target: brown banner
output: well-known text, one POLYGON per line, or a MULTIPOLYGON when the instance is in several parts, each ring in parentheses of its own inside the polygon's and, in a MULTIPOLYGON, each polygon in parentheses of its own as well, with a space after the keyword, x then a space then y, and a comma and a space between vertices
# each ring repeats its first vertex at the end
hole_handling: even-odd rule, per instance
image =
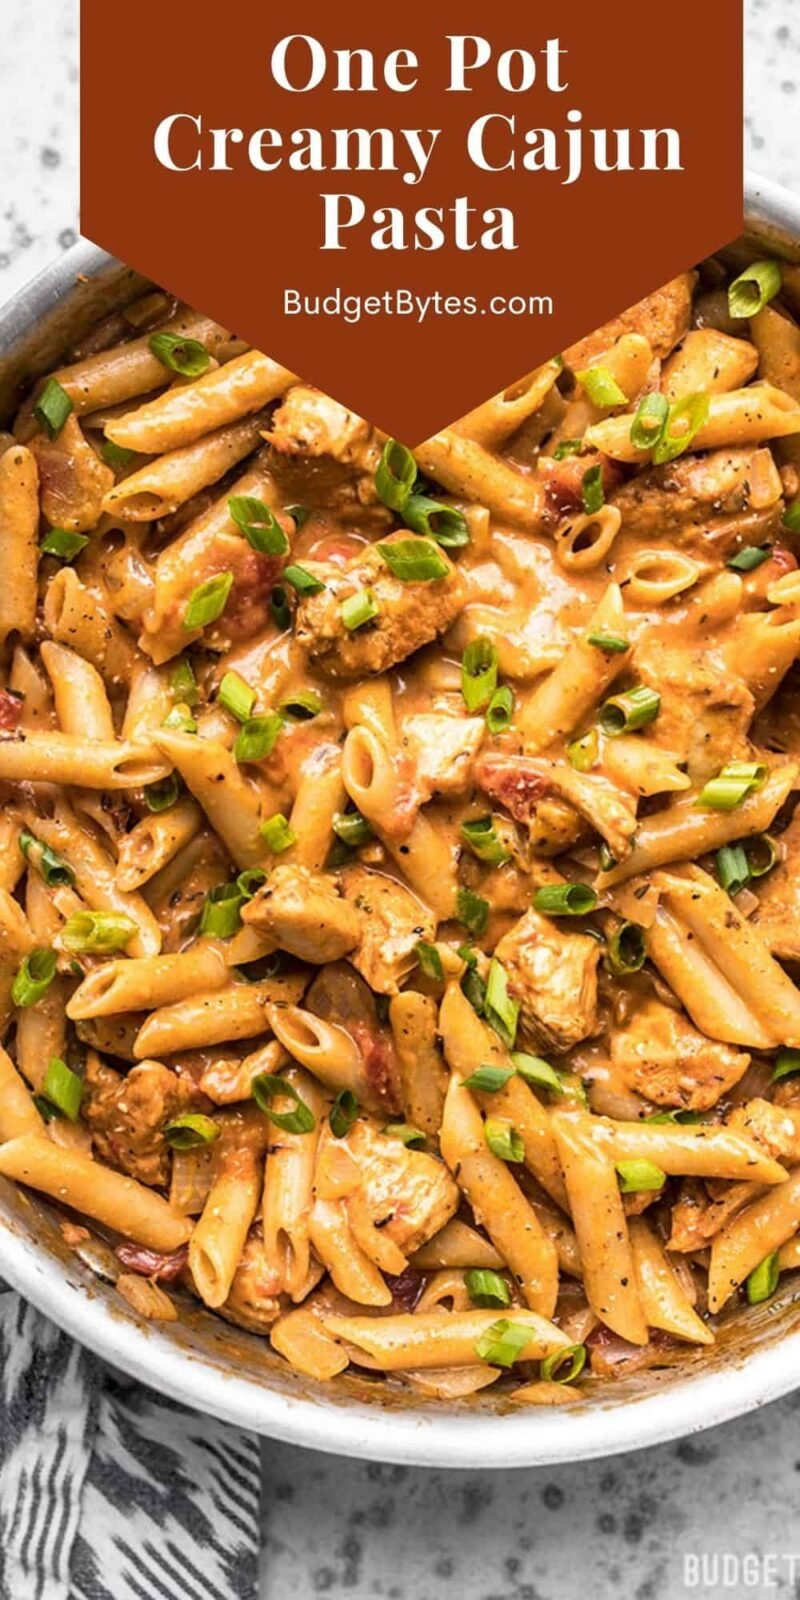
POLYGON ((738 233, 742 214, 742 15, 736 0, 674 0, 659 11, 624 0, 578 0, 494 9, 476 1, 409 0, 399 9, 308 0, 296 11, 247 0, 142 0, 122 27, 119 7, 102 0, 82 0, 82 227, 87 235, 395 435, 418 441, 738 233))

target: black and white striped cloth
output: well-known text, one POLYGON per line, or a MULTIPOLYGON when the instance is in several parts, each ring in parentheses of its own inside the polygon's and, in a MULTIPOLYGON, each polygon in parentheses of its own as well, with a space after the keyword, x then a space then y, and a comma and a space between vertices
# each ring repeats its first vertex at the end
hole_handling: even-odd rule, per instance
POLYGON ((0 1600, 258 1600, 260 1466, 258 1440, 251 1435, 191 1412, 122 1377, 68 1337, 0 1282, 0 1600))

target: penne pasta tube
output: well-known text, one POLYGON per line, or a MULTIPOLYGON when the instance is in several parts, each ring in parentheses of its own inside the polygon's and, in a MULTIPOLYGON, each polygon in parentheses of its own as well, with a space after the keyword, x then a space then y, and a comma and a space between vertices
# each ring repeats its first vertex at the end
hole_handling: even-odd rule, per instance
POLYGON ((186 798, 180 800, 166 811, 145 816, 120 840, 117 860, 116 879, 118 888, 125 892, 135 891, 147 883, 164 867, 175 858, 198 833, 202 825, 202 812, 193 800, 186 798))
POLYGON ((406 990, 392 997, 389 1004, 389 1018, 398 1063, 404 1112, 408 1121, 430 1135, 437 1135, 440 1127, 448 1079, 437 1041, 437 1006, 432 997, 423 995, 413 990, 406 990))
POLYGON ((5 1050, 0 1046, 0 1146, 7 1141, 20 1139, 25 1136, 45 1137, 45 1124, 34 1102, 31 1092, 5 1050))
POLYGON ((145 959, 124 959, 107 961, 87 974, 72 996, 67 1007, 68 1018, 75 1020, 159 1007, 176 1003, 227 984, 229 973, 220 945, 200 940, 185 954, 158 955, 145 959))
POLYGON ((27 781, 73 785, 106 791, 145 785, 163 778, 167 769, 157 750, 152 747, 131 742, 94 740, 67 733, 29 733, 20 738, 0 740, 0 778, 12 782, 27 781))
POLYGON ((9 687, 14 693, 24 697, 19 727, 34 730, 56 726, 49 686, 43 674, 34 663, 27 648, 19 644, 14 647, 9 678, 9 687))
POLYGON ((300 975, 293 977, 265 979, 258 983, 234 982, 225 987, 194 995, 173 1005, 166 1005, 152 1012, 139 1031, 134 1048, 136 1059, 158 1058, 162 1055, 255 1036, 265 1032, 268 1026, 268 1007, 272 1004, 290 1005, 302 991, 304 980, 300 975))
MULTIPOLYGON (((760 383, 728 392, 709 396, 709 418, 698 430, 692 440, 692 451, 698 451, 761 443, 772 438, 784 438, 800 432, 800 405, 782 390, 769 383, 760 383)), ((636 448, 630 439, 633 416, 624 413, 590 426, 584 437, 585 444, 619 461, 637 463, 647 462, 647 453, 636 448)))
POLYGON ((139 931, 127 947, 133 957, 157 955, 161 946, 161 933, 158 923, 145 902, 137 893, 122 893, 116 884, 112 860, 89 832, 80 826, 78 820, 66 805, 58 805, 51 818, 31 814, 26 816, 26 824, 38 839, 64 857, 74 874, 76 888, 85 904, 96 910, 120 913, 131 918, 138 926, 139 931))
POLYGON ((753 1181, 765 1184, 779 1184, 786 1178, 785 1169, 746 1134, 719 1124, 695 1125, 624 1122, 580 1112, 558 1111, 552 1117, 554 1131, 560 1150, 564 1129, 587 1141, 613 1164, 624 1161, 647 1160, 659 1167, 666 1175, 753 1181))
POLYGON ((5 889, 0 889, 0 962, 16 965, 34 948, 35 940, 26 916, 18 902, 5 889))
POLYGON ((0 454, 0 522, 4 559, 3 583, 0 587, 0 643, 4 642, 11 632, 30 640, 35 630, 37 595, 39 504, 39 479, 36 461, 31 451, 23 446, 16 446, 0 454))
POLYGON ((40 646, 40 654, 51 684, 58 722, 62 733, 111 745, 115 743, 114 721, 104 682, 98 671, 91 663, 75 652, 56 642, 46 641, 40 646))
POLYGON ((260 443, 263 418, 247 418, 204 436, 192 443, 158 457, 113 486, 105 496, 102 509, 105 513, 135 521, 150 521, 170 515, 203 489, 218 481, 260 443))
POLYGON ((488 449, 496 449, 507 439, 532 415, 540 408, 553 388, 561 370, 560 364, 555 360, 550 360, 467 414, 453 425, 453 431, 488 449))
POLYGON ((648 1341, 647 1325, 636 1279, 633 1254, 624 1208, 612 1159, 592 1139, 590 1131, 594 1118, 556 1113, 552 1120, 581 1259, 584 1288, 589 1304, 597 1317, 621 1337, 636 1345, 646 1345, 648 1341))
POLYGON ((385 1103, 370 1083, 365 1070, 364 1059, 355 1040, 344 1027, 320 1017, 298 1005, 275 1007, 269 1012, 269 1021, 275 1035, 291 1056, 328 1087, 337 1092, 349 1089, 366 1108, 380 1113, 385 1103))
POLYGON ((438 1233, 412 1255, 410 1262, 411 1267, 422 1272, 451 1268, 461 1269, 478 1268, 497 1270, 504 1266, 503 1258, 491 1243, 467 1224, 457 1219, 451 1219, 438 1233))
POLYGON ((392 1304, 392 1293, 384 1281, 379 1270, 365 1253, 353 1235, 343 1201, 316 1198, 311 1209, 309 1221, 310 1240, 317 1255, 327 1268, 337 1289, 357 1304, 381 1307, 392 1304))
POLYGON ((191 1223, 173 1210, 161 1196, 136 1180, 104 1166, 84 1154, 58 1147, 48 1139, 30 1132, 0 1146, 0 1175, 41 1191, 63 1204, 83 1213, 146 1248, 165 1253, 174 1252, 190 1238, 191 1223))
POLYGON ((696 1313, 686 1296, 664 1250, 653 1231, 643 1217, 631 1217, 628 1224, 639 1293, 648 1327, 661 1329, 680 1338, 704 1345, 711 1345, 715 1342, 713 1333, 696 1313))
POLYGON ((278 809, 277 801, 270 803, 267 789, 259 790, 244 777, 232 754, 221 744, 191 734, 162 730, 153 735, 153 742, 178 771, 214 829, 221 837, 237 866, 243 868, 260 865, 268 856, 268 848, 260 832, 261 823, 278 809))
POLYGON ((795 1169, 784 1183, 778 1186, 740 1212, 712 1239, 708 1283, 709 1310, 713 1313, 720 1311, 737 1288, 766 1257, 786 1244, 800 1228, 800 1170, 795 1169))
POLYGON ((345 809, 346 793, 342 775, 342 751, 338 744, 324 744, 314 749, 301 767, 297 790, 289 818, 289 825, 296 841, 282 856, 283 862, 293 862, 314 870, 322 870, 328 858, 334 837, 333 822, 335 815, 345 809))
POLYGON ((697 393, 717 394, 739 389, 753 377, 759 362, 759 351, 747 339, 736 337, 709 327, 688 331, 678 348, 663 365, 660 387, 670 403, 697 393))
POLYGON ((771 1034, 755 1011, 724 976, 684 922, 660 904, 646 934, 645 943, 648 956, 682 1002, 696 1026, 712 1038, 758 1050, 769 1050, 774 1047, 771 1034))
POLYGON ((254 1122, 245 1129, 243 1117, 236 1115, 236 1122, 222 1133, 219 1143, 219 1152, 215 1157, 213 1181, 202 1213, 195 1227, 189 1246, 189 1266, 195 1286, 204 1304, 218 1309, 227 1300, 249 1231, 257 1211, 261 1194, 263 1161, 263 1146, 260 1139, 253 1137, 254 1122))
POLYGON ((291 372, 260 352, 250 351, 191 383, 171 388, 166 393, 107 425, 106 436, 119 446, 147 454, 163 454, 189 445, 210 432, 257 412, 288 389, 296 380, 291 372))
POLYGON ((53 639, 71 648, 94 665, 106 681, 113 685, 129 680, 137 659, 136 645, 112 615, 104 597, 82 583, 76 572, 70 566, 65 566, 49 581, 44 602, 44 614, 46 626, 53 639))
POLYGON ((319 1087, 309 1075, 294 1066, 283 1074, 315 1116, 315 1127, 308 1132, 296 1133, 271 1126, 264 1182, 262 1209, 264 1256, 279 1285, 278 1292, 287 1294, 295 1301, 302 1300, 306 1293, 311 1260, 310 1218, 313 1201, 313 1184, 320 1125, 327 1103, 319 1087))
MULTIPOLYGON (((421 1369, 472 1366, 476 1361, 476 1345, 498 1320, 497 1311, 474 1310, 460 1313, 435 1312, 366 1318, 349 1316, 327 1315, 323 1317, 323 1327, 352 1350, 352 1359, 358 1361, 358 1352, 363 1352, 383 1371, 399 1371, 409 1367, 421 1369)), ((552 1322, 532 1311, 513 1308, 504 1313, 503 1320, 531 1330, 529 1341, 518 1352, 519 1361, 541 1361, 569 1346, 569 1339, 552 1322)))
POLYGON ((524 474, 471 439, 450 428, 438 434, 418 447, 415 453, 420 468, 450 492, 484 505, 498 520, 514 523, 532 532, 542 531, 545 507, 544 482, 524 474))
POLYGON ((148 742, 153 732, 161 727, 174 706, 175 698, 170 688, 167 675, 147 660, 141 660, 135 666, 132 673, 121 733, 121 737, 126 740, 141 740, 148 742))
POLYGON ((622 594, 617 584, 610 584, 589 620, 585 633, 572 641, 558 665, 539 685, 525 703, 517 720, 526 752, 532 754, 545 750, 553 743, 572 734, 587 717, 624 665, 625 655, 602 652, 588 642, 589 636, 606 633, 624 633, 624 611, 622 594))

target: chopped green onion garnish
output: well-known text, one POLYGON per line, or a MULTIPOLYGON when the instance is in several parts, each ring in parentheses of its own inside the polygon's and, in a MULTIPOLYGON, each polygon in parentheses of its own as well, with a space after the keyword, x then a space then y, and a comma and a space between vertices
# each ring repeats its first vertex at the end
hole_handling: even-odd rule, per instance
POLYGON ((45 554, 51 554, 68 563, 89 544, 89 538, 85 535, 53 526, 40 542, 40 551, 45 554))
POLYGON ((592 911, 597 904, 597 894, 591 887, 582 883, 545 884, 535 890, 532 899, 533 909, 551 916, 561 916, 584 915, 592 911))
POLYGON ((36 1103, 43 1109, 39 1102, 44 1102, 44 1106, 74 1122, 78 1120, 83 1092, 83 1080, 61 1059, 53 1056, 49 1063, 41 1091, 35 1097, 36 1103))
POLYGON ((306 691, 301 690, 280 701, 278 709, 281 716, 290 721, 310 721, 321 713, 323 705, 321 697, 315 692, 310 690, 306 691))
POLYGON ((466 520, 462 513, 454 508, 423 495, 411 494, 402 509, 403 522, 416 533, 428 537, 444 548, 461 548, 469 543, 469 532, 466 520))
POLYGON ((417 466, 411 451, 394 439, 388 439, 385 444, 375 477, 375 488, 379 499, 392 510, 402 512, 406 505, 417 478, 417 466))
POLYGON ((460 838, 483 864, 494 866, 501 865, 510 859, 510 855, 501 842, 495 828, 493 818, 489 815, 463 823, 460 828, 460 838))
POLYGON ((725 563, 728 568, 741 573, 747 573, 755 570, 770 558, 771 550, 769 546, 758 547, 754 546, 746 546, 740 550, 725 563))
POLYGON ((653 450, 652 459, 655 464, 664 464, 685 453, 699 431, 707 423, 710 411, 709 398, 706 394, 700 393, 686 396, 670 407, 669 415, 662 435, 653 450))
POLYGON ((599 649, 606 654, 619 654, 627 652, 630 648, 630 641, 622 636, 610 634, 591 633, 587 637, 588 644, 599 649))
POLYGON ((329 1122, 332 1132, 337 1139, 345 1137, 359 1116, 359 1102, 351 1090, 343 1089, 338 1093, 329 1113, 329 1122))
POLYGON ((509 1369, 519 1359, 523 1351, 534 1337, 533 1327, 505 1319, 499 1319, 484 1332, 475 1344, 475 1353, 482 1361, 509 1369))
POLYGON ((44 844, 33 835, 23 829, 19 837, 20 848, 26 860, 37 868, 48 887, 55 887, 63 885, 75 885, 75 873, 69 864, 48 846, 44 844))
POLYGON ((584 512, 590 516, 596 515, 605 504, 602 469, 602 465, 596 465, 587 469, 583 476, 581 490, 584 512))
POLYGON ((587 1357, 586 1348, 582 1343, 566 1347, 554 1353, 541 1362, 540 1369, 541 1380, 565 1385, 574 1382, 583 1372, 587 1357))
POLYGON ((368 843, 374 836, 372 828, 368 821, 357 811, 335 814, 332 824, 333 830, 336 835, 348 848, 357 849, 368 843))
POLYGON ((176 701, 187 704, 191 710, 199 703, 200 695, 191 662, 184 658, 179 661, 173 670, 170 682, 171 690, 176 701))
POLYGON ((284 852, 297 842, 297 836, 290 826, 286 817, 280 813, 276 813, 264 822, 260 828, 260 832, 270 851, 274 854, 279 854, 284 852))
POLYGON ((371 622, 378 616, 380 608, 371 590, 365 588, 346 598, 340 605, 340 614, 343 625, 350 632, 356 631, 371 622))
POLYGON ((163 1136, 169 1146, 175 1149, 181 1150, 210 1145, 218 1138, 221 1130, 211 1117, 195 1113, 186 1113, 175 1118, 163 1127, 163 1136))
POLYGON ((173 773, 162 780, 150 784, 145 787, 143 793, 144 802, 150 812, 157 814, 169 809, 176 803, 180 791, 177 776, 173 773))
POLYGON ((292 1084, 281 1076, 263 1073, 256 1076, 252 1081, 251 1092, 259 1108, 273 1124, 285 1131, 296 1134, 309 1133, 316 1127, 316 1120, 312 1110, 302 1099, 292 1084), (281 1113, 272 1109, 272 1100, 286 1098, 294 1102, 294 1110, 281 1113))
POLYGON ((440 954, 436 946, 426 941, 419 940, 415 946, 415 952, 420 970, 424 977, 442 983, 444 976, 443 968, 440 954))
POLYGON ((457 919, 466 927, 473 938, 479 938, 486 932, 490 909, 488 901, 467 888, 459 887, 457 894, 457 919))
POLYGON ((496 735, 506 732, 513 719, 515 701, 513 692, 509 686, 501 686, 493 694, 486 713, 486 723, 490 733, 496 735))
POLYGON ((403 583, 437 581, 447 576, 451 569, 449 564, 432 541, 415 536, 409 539, 399 539, 377 545, 378 552, 394 576, 403 583))
POLYGON ((231 937, 240 927, 240 910, 245 898, 236 882, 230 882, 215 887, 207 892, 204 902, 199 931, 201 936, 224 939, 231 937))
POLYGON ((399 1141, 408 1148, 419 1148, 425 1145, 425 1135, 423 1131, 413 1125, 405 1123, 392 1123, 384 1126, 382 1131, 385 1136, 399 1141))
POLYGON ((659 713, 661 702, 661 695, 651 688, 642 685, 609 698, 600 708, 599 721, 603 732, 610 738, 639 729, 651 723, 659 713))
POLYGON ((514 1075, 514 1068, 506 1068, 488 1063, 480 1066, 464 1080, 462 1086, 477 1092, 488 1093, 495 1093, 502 1089, 514 1075))
POLYGON ((243 723, 232 750, 238 763, 262 761, 271 753, 284 726, 282 717, 276 712, 269 712, 264 715, 249 719, 243 723))
POLYGON ((461 946, 458 953, 466 964, 466 970, 462 976, 460 983, 461 990, 478 1016, 484 1016, 486 985, 477 968, 477 958, 469 946, 461 946))
POLYGON ((749 883, 751 876, 749 865, 744 848, 741 844, 725 846, 718 851, 716 856, 717 874, 721 887, 732 895, 736 895, 749 883))
POLYGON ((187 706, 175 705, 162 722, 162 727, 170 730, 183 732, 189 734, 196 734, 198 730, 198 725, 194 718, 190 715, 187 706))
POLYGON ((138 926, 133 919, 121 913, 81 911, 70 916, 62 929, 61 940, 64 948, 73 953, 105 954, 125 948, 138 931, 138 926))
POLYGON ((591 401, 596 407, 608 409, 628 405, 628 398, 608 368, 600 365, 576 372, 576 377, 591 401))
POLYGON ((488 638, 480 637, 470 643, 463 653, 461 665, 461 685, 463 697, 469 712, 482 711, 489 705, 497 687, 498 665, 498 654, 495 646, 488 638))
POLYGON ((283 580, 291 586, 298 593, 302 595, 312 595, 323 591, 326 585, 300 565, 293 564, 283 569, 281 576, 283 580))
POLYGON ((728 303, 730 315, 735 318, 748 318, 756 316, 780 291, 782 282, 781 266, 774 260, 755 261, 730 284, 728 291, 728 303))
POLYGON ((785 508, 782 521, 783 527, 794 533, 800 532, 800 496, 793 501, 791 505, 785 508))
POLYGON ((229 671, 224 674, 219 687, 219 700, 223 707, 242 723, 250 718, 256 698, 256 691, 235 671, 229 671))
POLYGON ((593 728, 579 739, 571 742, 567 748, 567 757, 570 764, 574 769, 580 772, 590 771, 597 761, 599 752, 599 742, 597 730, 593 728))
POLYGON ((662 438, 669 413, 669 403, 664 395, 659 393, 652 393, 645 396, 641 402, 631 425, 630 434, 631 442, 635 449, 645 451, 654 448, 662 438))
POLYGON ((556 1070, 544 1059, 521 1052, 514 1052, 511 1058, 517 1072, 528 1084, 560 1095, 564 1093, 562 1082, 556 1070))
POLYGON ((267 555, 282 555, 289 551, 289 540, 272 510, 259 498, 248 496, 231 496, 227 502, 231 518, 254 550, 267 555))
POLYGON ((217 620, 224 612, 233 585, 234 577, 232 570, 212 576, 194 590, 191 595, 183 617, 183 626, 186 631, 193 631, 217 620))
POLYGON ((647 1159, 635 1159, 615 1163, 621 1193, 629 1193, 647 1191, 656 1191, 662 1188, 666 1180, 666 1175, 655 1163, 647 1159))
POLYGON ((560 462, 569 457, 578 455, 582 452, 583 446, 583 440, 577 438, 563 440, 556 448, 553 455, 554 462, 560 462))
POLYGON ((291 516, 297 530, 301 530, 312 515, 311 508, 298 503, 294 503, 284 508, 287 515, 291 516))
POLYGON ((755 835, 746 842, 744 846, 750 877, 756 879, 763 877, 773 868, 778 859, 778 849, 774 840, 769 834, 755 835))
POLYGON ((73 402, 56 378, 50 377, 34 405, 34 414, 37 421, 52 440, 58 437, 73 409, 73 402))
POLYGON ((766 776, 766 767, 760 763, 734 762, 726 765, 716 777, 708 781, 697 798, 695 804, 715 810, 726 812, 731 811, 739 806, 749 794, 761 786, 766 776))
POLYGON ((102 444, 101 453, 103 461, 109 466, 116 470, 124 470, 138 459, 140 453, 118 445, 109 439, 102 444))
POLYGON ((666 1110, 649 1114, 642 1120, 648 1124, 667 1124, 690 1125, 699 1124, 703 1119, 699 1112, 688 1110, 666 1110))
POLYGON ((11 997, 13 1005, 20 1008, 27 1008, 36 1004, 44 997, 53 981, 56 971, 56 956, 53 950, 46 948, 37 948, 30 952, 23 960, 14 978, 11 991, 11 997))
POLYGON ((470 1269, 465 1274, 465 1283, 470 1299, 474 1305, 484 1308, 507 1307, 512 1303, 508 1282, 497 1272, 486 1269, 470 1269))
POLYGON ((253 897, 266 881, 267 876, 266 872, 258 868, 250 868, 245 870, 237 876, 236 886, 244 901, 254 898, 253 897))
POLYGON ((509 1050, 513 1048, 515 1041, 520 1008, 520 1003, 509 996, 507 975, 501 963, 493 956, 489 968, 484 1005, 484 1016, 509 1050))
POLYGON ((524 1161, 524 1145, 521 1135, 514 1126, 502 1119, 489 1117, 484 1124, 484 1135, 487 1146, 493 1155, 506 1163, 519 1164, 524 1161))
POLYGON ((149 340, 149 346, 152 352, 168 370, 185 377, 197 377, 203 374, 209 367, 211 360, 210 354, 203 344, 196 340, 167 332, 160 332, 152 335, 149 340))
POLYGON ((605 955, 606 964, 612 975, 621 977, 637 972, 643 967, 646 954, 643 929, 637 923, 625 921, 611 934, 608 940, 605 955))
POLYGON ((752 1305, 762 1303, 772 1297, 777 1290, 780 1276, 779 1253, 777 1249, 768 1255, 747 1277, 745 1286, 748 1303, 752 1305))
POLYGON ((290 628, 292 621, 292 614, 285 587, 276 584, 271 590, 269 604, 272 617, 281 632, 285 632, 290 628))
POLYGON ((772 1077, 773 1083, 800 1073, 800 1049, 795 1049, 784 1047, 778 1051, 772 1077))

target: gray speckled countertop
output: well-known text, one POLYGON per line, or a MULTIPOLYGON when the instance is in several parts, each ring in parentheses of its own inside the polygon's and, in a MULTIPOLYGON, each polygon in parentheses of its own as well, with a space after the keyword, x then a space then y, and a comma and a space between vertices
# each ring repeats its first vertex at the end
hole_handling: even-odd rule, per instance
MULTIPOLYGON (((264 1444, 265 1492, 262 1600, 327 1596, 334 1600, 584 1600, 673 1600, 692 1594, 711 1600, 789 1596, 800 1600, 800 1392, 760 1412, 685 1442, 602 1462, 513 1473, 443 1472, 340 1461, 272 1443, 264 1444), (684 1558, 729 1552, 728 1571, 698 1573, 684 1558), (729 1557, 749 1557, 759 1565, 738 1565, 729 1557)), ((2 0, 0 72, 0 301, 77 237, 77 0, 2 0)), ((746 0, 748 39, 746 154, 753 169, 800 190, 800 0, 746 0)))

